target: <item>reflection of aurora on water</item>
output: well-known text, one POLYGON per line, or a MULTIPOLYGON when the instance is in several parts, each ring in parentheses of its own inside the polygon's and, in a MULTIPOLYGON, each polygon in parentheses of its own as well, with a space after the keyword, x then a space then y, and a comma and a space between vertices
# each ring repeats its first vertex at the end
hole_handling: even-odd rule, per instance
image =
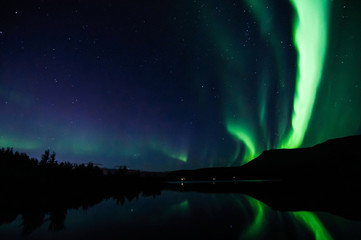
MULTIPOLYGON (((285 220, 282 219, 285 218, 287 213, 281 213, 275 214, 275 212, 266 205, 259 201, 251 197, 243 197, 232 195, 233 199, 237 204, 240 210, 244 210, 244 206, 248 206, 253 209, 249 216, 250 223, 242 233, 240 239, 267 239, 267 234, 270 230, 270 223, 267 222, 267 220, 278 221, 281 223, 285 220)), ((318 240, 328 239, 332 239, 332 237, 316 214, 311 212, 292 212, 294 213, 289 213, 289 217, 293 218, 297 221, 296 224, 301 224, 306 230, 311 231, 314 238, 318 240)), ((285 226, 279 226, 282 228, 285 226)))

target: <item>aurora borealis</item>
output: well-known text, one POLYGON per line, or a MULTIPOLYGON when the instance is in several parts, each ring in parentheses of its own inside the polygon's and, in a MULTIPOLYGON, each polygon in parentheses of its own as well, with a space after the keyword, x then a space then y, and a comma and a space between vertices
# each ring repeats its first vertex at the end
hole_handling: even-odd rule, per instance
POLYGON ((288 148, 292 148, 300 146, 303 140, 311 116, 316 95, 323 68, 324 57, 327 44, 328 12, 328 0, 323 1, 292 1, 297 13, 297 18, 294 28, 295 33, 294 40, 298 50, 298 69, 292 119, 292 129, 289 134, 290 136, 286 139, 286 143, 281 145, 281 147, 288 148))
POLYGON ((331 138, 361 133, 361 83, 359 66, 361 33, 358 27, 360 4, 356 1, 299 1, 295 0, 269 1, 187 1, 165 2, 133 1, 77 2, 17 1, 1 4, 0 41, 0 143, 1 147, 12 147, 38 158, 47 147, 56 152, 58 161, 93 162, 109 167, 125 165, 135 169, 162 170, 216 166, 236 166, 251 160, 266 149, 311 146, 331 138))
MULTIPOLYGON (((37 158, 48 148, 57 153, 57 160, 77 163, 92 162, 107 167, 125 165, 132 169, 161 171, 168 170, 223 166, 239 166, 251 160, 267 149, 309 147, 332 138, 361 134, 361 27, 361 1, 331 0, 249 0, 225 1, 218 0, 140 1, 58 1, 26 0, 20 1, 1 1, 0 7, 0 147, 11 147, 37 158)), ((251 223, 239 236, 246 238, 257 238, 264 233, 271 210, 256 199, 231 195, 232 200, 243 210, 247 209, 246 219, 251 223)), ((313 233, 315 239, 332 239, 332 230, 314 212, 294 212, 286 215, 313 233)), ((168 216, 178 211, 192 213, 193 200, 183 199, 169 209, 168 216)))

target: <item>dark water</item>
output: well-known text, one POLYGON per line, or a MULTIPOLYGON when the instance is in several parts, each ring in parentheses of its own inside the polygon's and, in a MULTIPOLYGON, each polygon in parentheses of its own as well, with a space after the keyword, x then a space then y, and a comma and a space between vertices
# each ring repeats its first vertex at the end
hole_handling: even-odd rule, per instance
POLYGON ((273 210, 265 204, 244 194, 184 192, 169 191, 165 190, 157 197, 140 197, 131 201, 125 201, 122 205, 111 198, 103 201, 96 205, 87 209, 68 209, 64 224, 66 229, 55 231, 49 230, 50 221, 49 216, 45 216, 45 222, 26 236, 22 236, 23 222, 22 216, 18 216, 15 221, 0 226, 0 239, 361 239, 361 221, 350 220, 342 217, 323 212, 283 212, 273 210))

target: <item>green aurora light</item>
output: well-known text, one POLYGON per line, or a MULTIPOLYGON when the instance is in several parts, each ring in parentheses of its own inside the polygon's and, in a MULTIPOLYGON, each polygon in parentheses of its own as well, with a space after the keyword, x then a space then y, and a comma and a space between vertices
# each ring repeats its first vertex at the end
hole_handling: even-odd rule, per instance
MULTIPOLYGON (((296 11, 296 15, 294 25, 294 43, 298 52, 298 71, 296 79, 292 119, 292 126, 288 133, 286 133, 287 137, 279 139, 280 143, 278 147, 283 148, 296 148, 301 146, 309 124, 314 106, 318 88, 320 84, 327 47, 328 19, 329 8, 327 0, 316 1, 310 0, 290 0, 296 11)), ((230 134, 240 141, 244 143, 245 149, 245 153, 243 156, 243 164, 253 159, 265 148, 269 148, 269 144, 266 146, 259 146, 255 132, 250 130, 255 128, 250 127, 239 119, 226 116, 227 128, 230 134)), ((296 218, 308 227, 315 234, 315 238, 319 240, 324 239, 332 239, 330 235, 315 214, 308 212, 299 212, 293 214, 296 218)), ((272 31, 272 16, 267 9, 258 1, 246 0, 256 19, 262 24, 261 33, 264 36, 268 32, 272 31)), ((264 211, 262 205, 258 204, 250 199, 249 201, 256 214, 255 223, 246 231, 246 236, 253 236, 256 232, 260 232, 261 226, 264 219, 264 211)), ((259 114, 260 118, 260 127, 264 130, 265 106, 266 92, 260 94, 262 101, 261 101, 259 114)), ((277 126, 282 136, 285 132, 285 121, 277 126)), ((280 53, 282 52, 277 49, 277 38, 273 37, 271 43, 273 43, 273 49, 280 53)), ((280 54, 276 54, 278 61, 278 66, 281 66, 282 60, 280 54)))
POLYGON ((265 224, 266 224, 265 219, 265 208, 263 204, 259 201, 251 197, 247 197, 247 199, 250 205, 254 211, 254 216, 255 216, 254 220, 251 224, 243 234, 241 239, 259 239, 261 234, 264 232, 265 224))
MULTIPOLYGON (((321 0, 317 1, 309 0, 290 0, 296 10, 297 16, 294 26, 294 38, 295 44, 298 50, 298 72, 296 82, 296 89, 292 119, 292 128, 287 138, 281 144, 281 148, 296 148, 301 145, 308 127, 316 97, 318 87, 320 83, 327 46, 328 22, 328 15, 329 11, 328 0, 321 0)), ((332 239, 331 235, 328 232, 316 215, 310 212, 298 212, 293 214, 298 220, 303 222, 314 233, 317 240, 332 239)))
POLYGON ((309 230, 313 232, 316 240, 331 240, 333 239, 317 216, 313 213, 309 212, 295 212, 291 214, 295 217, 295 218, 301 222, 306 225, 309 230))
POLYGON ((328 11, 329 12, 328 0, 321 0, 317 1, 309 0, 290 0, 297 12, 297 17, 294 26, 294 41, 299 53, 298 62, 298 72, 296 82, 296 89, 294 101, 294 105, 292 119, 292 129, 287 137, 281 144, 281 148, 293 148, 298 147, 302 144, 311 116, 315 100, 323 69, 323 65, 327 46, 328 11))

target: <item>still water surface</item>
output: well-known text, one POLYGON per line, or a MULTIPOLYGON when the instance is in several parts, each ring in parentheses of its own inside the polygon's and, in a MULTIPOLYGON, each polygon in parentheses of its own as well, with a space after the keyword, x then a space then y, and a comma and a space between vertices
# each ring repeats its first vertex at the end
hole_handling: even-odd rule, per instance
POLYGON ((0 226, 0 239, 112 239, 361 239, 361 222, 349 220, 329 213, 317 212, 282 212, 273 210, 265 204, 244 194, 227 194, 164 191, 157 197, 140 197, 131 201, 126 201, 122 204, 113 199, 107 199, 96 205, 87 209, 68 209, 65 221, 65 229, 53 232, 48 230, 50 223, 49 219, 25 237, 22 236, 23 221, 21 216, 17 217, 15 221, 0 226))

